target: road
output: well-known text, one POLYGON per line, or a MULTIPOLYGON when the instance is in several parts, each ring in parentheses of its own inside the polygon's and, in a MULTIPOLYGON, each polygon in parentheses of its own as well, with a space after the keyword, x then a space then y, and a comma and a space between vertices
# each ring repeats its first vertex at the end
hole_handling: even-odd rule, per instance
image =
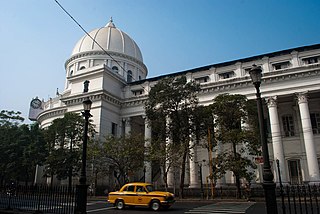
POLYGON ((116 213, 122 214, 126 213, 133 214, 153 213, 180 214, 188 214, 211 213, 234 213, 245 214, 247 209, 255 203, 247 202, 223 202, 197 201, 178 201, 171 207, 167 210, 165 212, 161 210, 156 212, 151 210, 147 208, 138 208, 140 207, 132 208, 128 208, 124 211, 115 209, 113 206, 109 205, 104 201, 88 201, 87 212, 89 214, 118 214, 116 213))

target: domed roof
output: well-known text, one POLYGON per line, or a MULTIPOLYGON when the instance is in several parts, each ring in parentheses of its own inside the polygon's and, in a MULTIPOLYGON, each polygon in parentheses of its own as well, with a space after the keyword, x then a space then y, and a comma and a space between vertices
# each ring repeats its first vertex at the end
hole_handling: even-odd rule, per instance
POLYGON ((105 27, 99 28, 94 30, 89 33, 90 36, 86 35, 81 38, 77 43, 72 51, 72 55, 74 55, 85 52, 92 51, 102 51, 101 47, 106 51, 115 52, 127 55, 133 57, 139 61, 143 62, 142 54, 139 48, 133 39, 130 38, 127 34, 115 27, 112 17, 109 22, 105 27), (92 40, 95 39, 96 43, 92 40))

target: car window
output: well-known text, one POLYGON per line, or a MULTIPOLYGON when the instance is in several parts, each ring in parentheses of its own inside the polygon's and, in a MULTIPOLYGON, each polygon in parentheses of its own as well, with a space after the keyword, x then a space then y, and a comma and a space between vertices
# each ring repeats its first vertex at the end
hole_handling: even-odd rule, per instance
POLYGON ((125 191, 134 192, 134 186, 128 186, 123 190, 125 191))
POLYGON ((145 191, 143 186, 137 186, 136 188, 136 192, 145 192, 145 191))
POLYGON ((147 185, 146 187, 148 192, 150 192, 154 191, 153 188, 153 186, 151 185, 147 185))

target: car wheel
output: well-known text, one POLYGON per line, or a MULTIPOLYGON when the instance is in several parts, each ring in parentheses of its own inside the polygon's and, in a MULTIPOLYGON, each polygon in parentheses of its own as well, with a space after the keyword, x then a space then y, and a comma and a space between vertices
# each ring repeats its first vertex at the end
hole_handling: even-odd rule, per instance
POLYGON ((154 200, 154 201, 151 202, 151 206, 150 206, 152 210, 157 211, 160 209, 160 205, 159 201, 154 200))
POLYGON ((123 201, 124 200, 117 200, 115 205, 118 210, 120 210, 124 209, 125 205, 123 201))

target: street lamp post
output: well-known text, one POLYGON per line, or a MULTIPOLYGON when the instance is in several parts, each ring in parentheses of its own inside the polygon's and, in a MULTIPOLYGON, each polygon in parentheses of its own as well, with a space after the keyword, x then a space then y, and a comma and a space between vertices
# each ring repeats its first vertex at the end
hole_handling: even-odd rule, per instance
POLYGON ((275 191, 276 185, 273 180, 273 174, 271 170, 267 141, 264 123, 264 121, 262 103, 260 89, 262 74, 262 70, 260 66, 253 65, 249 72, 254 86, 255 86, 256 90, 256 96, 258 115, 259 125, 260 129, 260 133, 262 148, 263 158, 264 162, 263 167, 263 185, 266 203, 267 213, 270 214, 276 214, 278 213, 277 208, 276 196, 275 191))
POLYGON ((92 101, 88 98, 87 99, 83 101, 83 104, 84 110, 82 113, 85 119, 84 128, 83 140, 82 159, 82 164, 80 177, 79 181, 79 185, 77 185, 77 197, 76 212, 74 213, 80 214, 84 214, 86 213, 87 195, 87 190, 88 186, 86 183, 86 163, 87 149, 88 131, 89 119, 92 115, 90 113, 92 101))

